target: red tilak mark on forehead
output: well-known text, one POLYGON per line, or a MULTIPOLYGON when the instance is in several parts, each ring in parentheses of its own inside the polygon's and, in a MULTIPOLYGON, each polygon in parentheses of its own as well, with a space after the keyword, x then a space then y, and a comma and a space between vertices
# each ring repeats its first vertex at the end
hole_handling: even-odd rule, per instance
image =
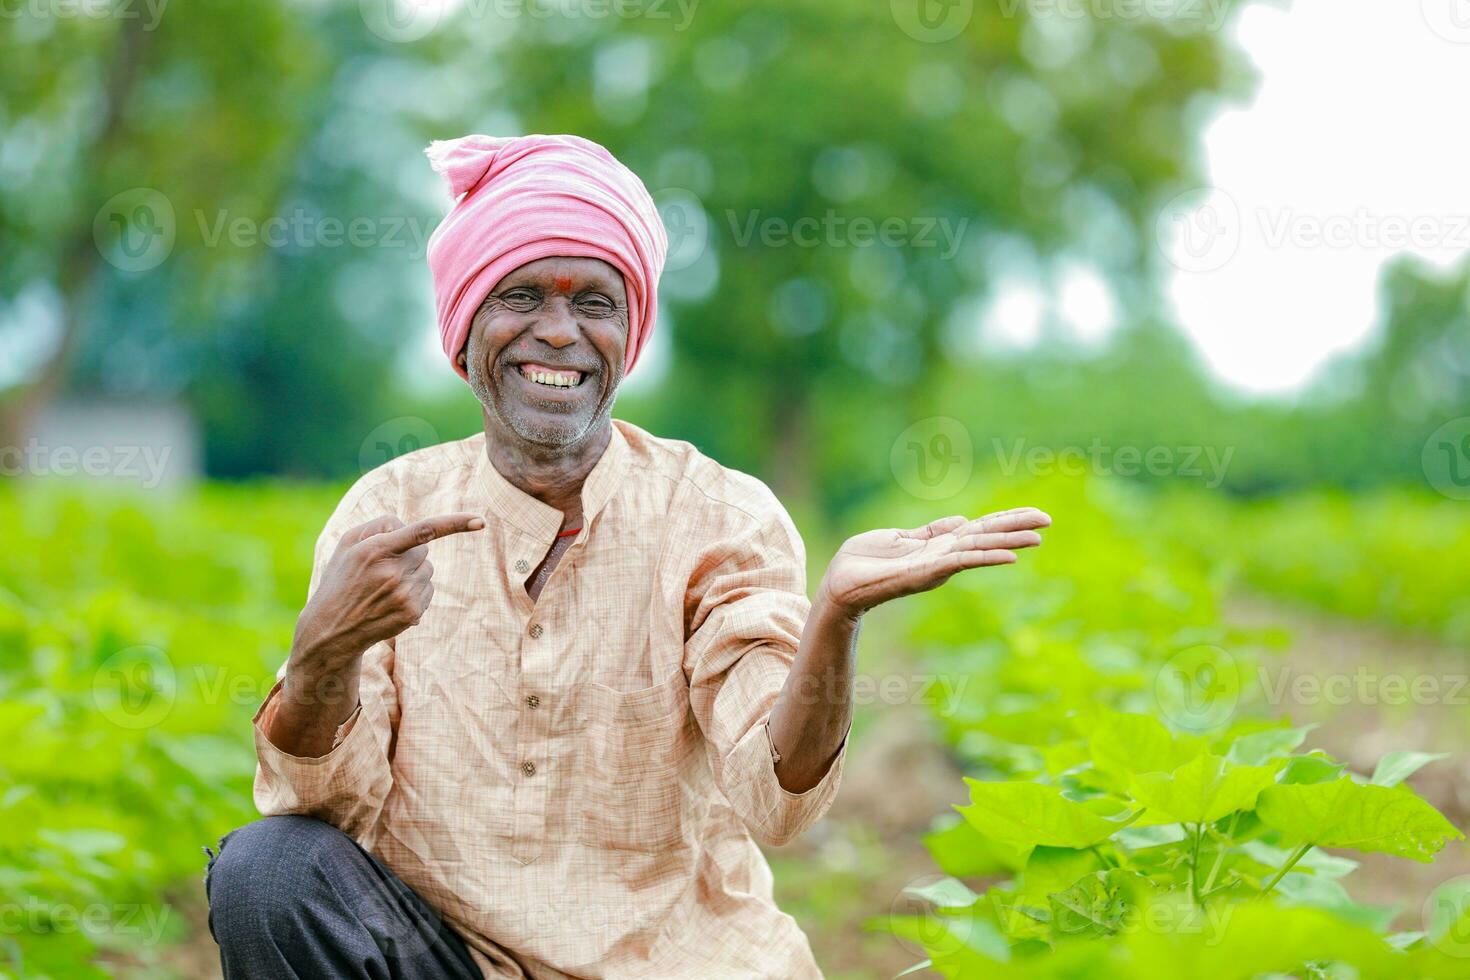
POLYGON ((572 284, 571 278, 567 276, 555 276, 553 280, 555 288, 562 293, 570 291, 572 284))

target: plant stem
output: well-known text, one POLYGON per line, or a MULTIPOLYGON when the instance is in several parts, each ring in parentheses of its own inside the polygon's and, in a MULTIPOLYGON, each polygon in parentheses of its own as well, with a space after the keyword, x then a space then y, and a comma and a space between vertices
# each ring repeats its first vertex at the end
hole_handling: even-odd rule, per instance
POLYGON ((1200 847, 1203 834, 1203 824, 1195 824, 1194 840, 1190 864, 1190 885, 1192 897, 1196 905, 1202 906, 1198 877, 1200 847))
MULTIPOLYGON (((1226 849, 1225 843, 1223 841, 1213 865, 1204 885, 1203 892, 1207 895, 1212 891, 1212 887, 1223 861, 1226 849)), ((1232 817, 1229 828, 1225 836, 1227 842, 1232 839, 1234 834, 1241 811, 1237 810, 1232 817)))
POLYGON ((1304 844, 1295 851, 1264 887, 1261 892, 1263 896, 1269 893, 1284 876, 1314 845, 1311 842, 1304 844))

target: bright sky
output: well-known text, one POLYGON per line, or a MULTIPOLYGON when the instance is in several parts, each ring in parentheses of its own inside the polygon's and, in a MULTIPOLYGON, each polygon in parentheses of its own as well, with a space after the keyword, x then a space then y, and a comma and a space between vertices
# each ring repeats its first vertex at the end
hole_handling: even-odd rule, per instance
POLYGON ((1191 335, 1220 378, 1251 392, 1285 391, 1302 384, 1329 356, 1362 343, 1377 325, 1378 277, 1383 262, 1406 250, 1444 267, 1459 261, 1470 245, 1470 0, 1294 0, 1287 9, 1257 4, 1245 9, 1234 26, 1237 42, 1257 63, 1260 79, 1254 104, 1221 114, 1203 134, 1211 192, 1161 217, 1159 230, 1176 270, 1166 288, 1176 321, 1191 335))

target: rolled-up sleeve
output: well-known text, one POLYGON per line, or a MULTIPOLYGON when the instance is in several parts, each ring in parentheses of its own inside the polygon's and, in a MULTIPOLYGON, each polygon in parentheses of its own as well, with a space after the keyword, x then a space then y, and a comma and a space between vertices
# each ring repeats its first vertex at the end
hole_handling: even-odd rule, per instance
POLYGON ((784 844, 806 830, 826 813, 837 792, 847 745, 846 736, 822 780, 801 794, 788 791, 779 784, 767 722, 792 667, 810 607, 805 588, 805 553, 799 534, 782 505, 767 491, 766 505, 753 514, 737 511, 718 522, 709 545, 700 550, 685 607, 691 610, 690 631, 685 646, 685 668, 690 680, 690 704, 707 742, 715 780, 732 807, 762 844, 784 844))
MULTIPOLYGON (((278 748, 266 734, 275 711, 286 670, 284 663, 277 674, 277 681, 253 719, 257 767, 253 793, 256 806, 263 815, 298 814, 316 817, 355 837, 363 837, 376 821, 392 784, 391 759, 399 705, 393 679, 394 648, 390 641, 376 644, 364 654, 359 685, 359 706, 340 728, 332 750, 319 757, 297 757, 278 748)), ((317 540, 308 596, 316 591, 325 565, 345 530, 390 511, 377 509, 372 497, 355 486, 341 502, 317 540)))

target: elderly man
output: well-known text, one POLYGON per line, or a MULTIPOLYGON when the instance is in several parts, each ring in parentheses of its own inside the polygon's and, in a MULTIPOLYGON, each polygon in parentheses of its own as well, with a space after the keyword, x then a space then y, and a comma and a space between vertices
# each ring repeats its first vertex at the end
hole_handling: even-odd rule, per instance
POLYGON ((226 836, 209 869, 210 923, 227 977, 599 977, 790 978, 819 975, 804 934, 772 902, 771 873, 756 843, 788 842, 824 814, 838 788, 850 722, 856 636, 863 612, 887 600, 934 588, 962 569, 1013 562, 1050 520, 1034 508, 861 534, 844 543, 808 600, 803 543, 784 508, 760 480, 717 464, 685 442, 659 438, 610 415, 618 389, 653 331, 666 236, 644 185, 599 145, 573 136, 465 137, 428 150, 457 201, 429 246, 444 351, 483 405, 484 434, 407 454, 364 476, 345 496, 318 539, 310 590, 286 664, 255 720, 259 821, 226 836))

